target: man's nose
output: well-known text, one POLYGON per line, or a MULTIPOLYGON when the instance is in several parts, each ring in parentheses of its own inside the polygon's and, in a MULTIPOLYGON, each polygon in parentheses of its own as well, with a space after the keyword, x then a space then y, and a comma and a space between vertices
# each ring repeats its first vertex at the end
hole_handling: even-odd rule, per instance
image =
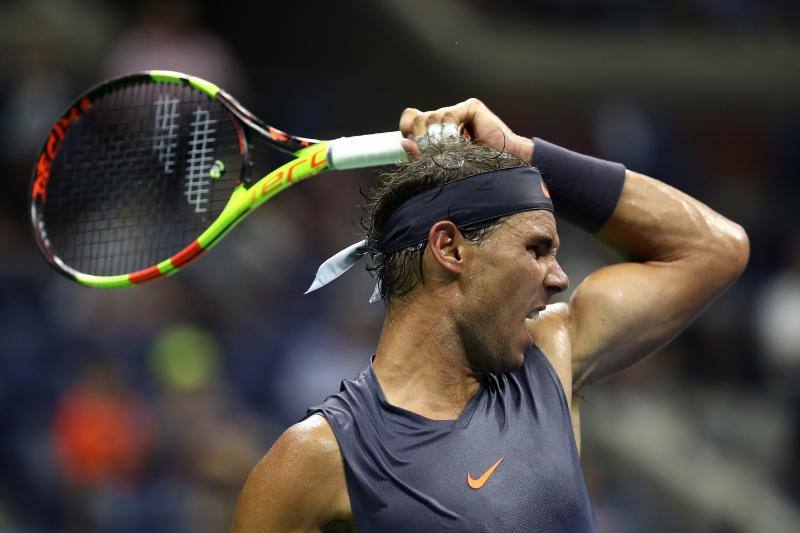
POLYGON ((569 286, 569 279, 562 269, 557 261, 554 261, 547 273, 544 280, 544 284, 547 289, 554 294, 565 291, 569 286))

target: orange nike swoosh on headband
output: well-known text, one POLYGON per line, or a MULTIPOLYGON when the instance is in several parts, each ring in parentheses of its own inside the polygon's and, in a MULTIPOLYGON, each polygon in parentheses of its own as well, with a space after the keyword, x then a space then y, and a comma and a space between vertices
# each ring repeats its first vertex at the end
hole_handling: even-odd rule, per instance
POLYGON ((468 472, 467 478, 467 482, 470 487, 471 488, 476 490, 481 488, 486 482, 503 460, 504 456, 495 463, 482 475, 478 479, 473 479, 468 472))

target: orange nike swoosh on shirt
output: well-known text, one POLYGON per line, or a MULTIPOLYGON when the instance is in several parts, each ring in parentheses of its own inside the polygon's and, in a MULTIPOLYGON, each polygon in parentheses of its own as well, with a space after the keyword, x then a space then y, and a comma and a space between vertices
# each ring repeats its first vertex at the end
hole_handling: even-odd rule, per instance
POLYGON ((495 463, 482 475, 478 479, 473 479, 468 472, 467 478, 467 482, 470 487, 471 488, 476 490, 481 488, 486 482, 503 460, 504 456, 495 463))

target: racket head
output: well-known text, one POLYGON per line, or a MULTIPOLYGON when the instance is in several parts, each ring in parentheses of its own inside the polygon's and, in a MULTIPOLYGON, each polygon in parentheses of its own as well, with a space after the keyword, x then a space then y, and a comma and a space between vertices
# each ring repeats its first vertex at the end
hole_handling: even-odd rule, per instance
POLYGON ((228 95, 207 81, 173 72, 151 71, 111 79, 94 87, 76 99, 55 123, 36 158, 30 192, 33 231, 42 254, 57 271, 85 285, 104 287, 126 286, 167 276, 202 253, 205 248, 198 240, 220 216, 234 193, 249 176, 247 113, 228 95))

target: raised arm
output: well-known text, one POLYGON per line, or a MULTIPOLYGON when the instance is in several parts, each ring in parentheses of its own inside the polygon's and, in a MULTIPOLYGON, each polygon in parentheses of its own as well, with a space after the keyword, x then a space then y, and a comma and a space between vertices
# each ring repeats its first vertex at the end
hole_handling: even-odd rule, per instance
POLYGON ((587 384, 628 366, 663 346, 693 321, 699 313, 739 276, 746 266, 749 255, 749 242, 742 227, 717 213, 699 201, 661 182, 629 170, 619 201, 611 217, 598 233, 596 237, 631 261, 603 268, 588 276, 573 293, 569 307, 569 326, 572 345, 573 392, 587 384))
MULTIPOLYGON (((550 315, 548 327, 555 327, 569 334, 556 336, 569 344, 565 349, 571 360, 573 393, 585 385, 630 365, 658 349, 677 335, 717 296, 737 278, 746 266, 749 254, 748 238, 742 228, 693 198, 659 181, 631 171, 624 172, 618 167, 577 163, 583 177, 576 181, 565 168, 570 166, 570 155, 556 148, 557 156, 548 158, 550 163, 561 161, 540 169, 551 188, 557 213, 569 213, 584 227, 596 232, 597 238, 618 252, 629 261, 601 269, 586 278, 575 291, 568 306, 561 306, 550 315), (617 171, 616 179, 598 187, 585 177, 617 171)), ((405 148, 412 153, 419 149, 413 139, 424 136, 429 124, 451 122, 464 126, 481 142, 497 149, 503 149, 537 165, 536 147, 532 139, 517 135, 480 101, 471 99, 455 105, 424 113, 414 109, 406 109, 401 116, 400 129, 406 135, 405 148)), ((548 146, 542 141, 541 152, 548 146)))

